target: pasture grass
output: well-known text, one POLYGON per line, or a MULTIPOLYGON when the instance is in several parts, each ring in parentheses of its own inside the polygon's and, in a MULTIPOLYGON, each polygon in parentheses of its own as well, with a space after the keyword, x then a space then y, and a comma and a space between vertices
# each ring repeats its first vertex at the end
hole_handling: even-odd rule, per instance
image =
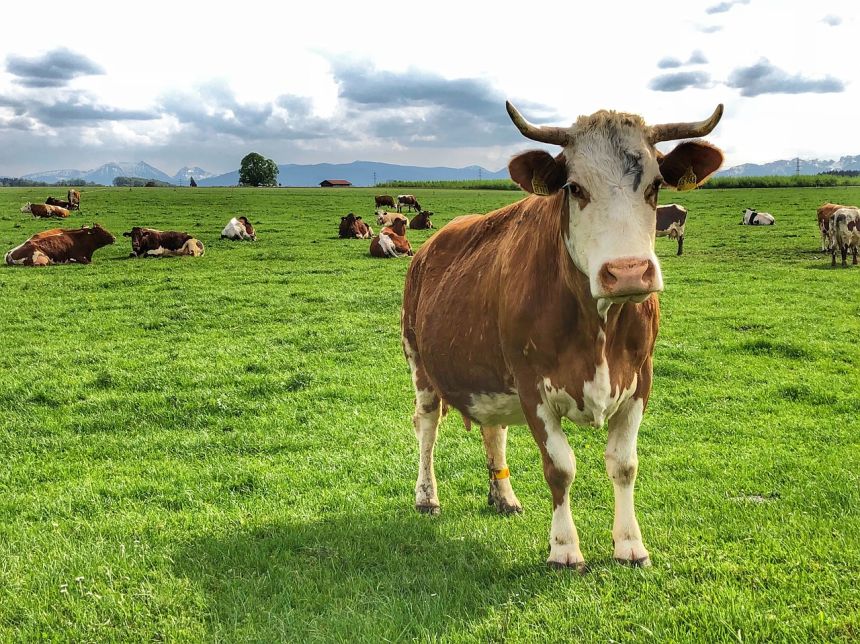
MULTIPOLYGON (((86 189, 69 226, 98 221, 117 235, 117 244, 96 252, 93 265, 1 269, 0 492, 0 641, 101 641, 856 641, 860 635, 860 443, 859 267, 831 269, 819 246, 814 209, 824 201, 860 204, 860 188, 663 192, 661 203, 680 202, 690 209, 683 257, 669 239, 656 240, 666 283, 655 363, 655 386, 640 435, 637 511, 654 568, 630 570, 611 561, 612 489, 603 467, 604 431, 566 426, 579 463, 571 504, 591 571, 584 576, 545 568, 551 504, 536 447, 526 427, 512 428, 509 449, 512 482, 526 510, 522 517, 499 517, 486 507, 486 473, 480 435, 466 432, 456 411, 442 423, 436 461, 443 513, 434 519, 413 512, 417 449, 411 425, 413 392, 398 340, 399 308, 407 260, 371 260, 367 241, 336 239, 338 217, 352 211, 371 219, 373 189, 86 189), (128 260, 129 242, 119 235, 134 224, 189 231, 207 244, 204 258, 128 260), (220 241, 220 228, 237 214, 246 214, 259 230, 257 244, 220 241), (737 226, 744 206, 770 211, 778 219, 775 228, 737 226)), ((521 196, 505 191, 422 190, 416 194, 440 226, 459 214, 490 211, 521 196)), ((46 189, 0 189, 0 240, 5 251, 56 222, 37 221, 17 210, 26 201, 44 201, 46 189)), ((408 231, 417 247, 431 232, 408 231)))

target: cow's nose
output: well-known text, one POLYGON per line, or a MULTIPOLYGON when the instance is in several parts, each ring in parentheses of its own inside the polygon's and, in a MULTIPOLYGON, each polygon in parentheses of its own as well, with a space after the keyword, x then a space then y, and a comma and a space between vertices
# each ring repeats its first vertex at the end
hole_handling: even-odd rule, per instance
POLYGON ((647 293, 656 290, 657 272, 654 264, 650 259, 624 258, 604 263, 599 272, 599 282, 603 289, 605 297, 616 297, 647 293))

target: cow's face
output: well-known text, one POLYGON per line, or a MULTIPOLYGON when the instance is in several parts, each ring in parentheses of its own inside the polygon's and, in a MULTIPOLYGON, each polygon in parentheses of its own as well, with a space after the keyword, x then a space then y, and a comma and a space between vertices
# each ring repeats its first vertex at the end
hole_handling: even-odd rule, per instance
MULTIPOLYGON (((654 248, 658 191, 663 184, 676 186, 694 176, 693 186, 702 182, 719 167, 723 157, 718 150, 702 142, 685 142, 664 156, 653 147, 664 127, 673 129, 669 138, 683 138, 694 135, 677 131, 678 125, 649 127, 636 115, 602 111, 580 119, 570 128, 537 128, 527 122, 509 105, 511 117, 524 134, 538 140, 563 144, 563 152, 554 158, 544 151, 526 152, 514 158, 509 165, 512 178, 525 189, 536 194, 551 195, 565 191, 563 211, 559 213, 564 244, 573 263, 588 279, 592 297, 612 301, 643 301, 651 293, 663 290, 663 279, 654 248)), ((721 113, 721 107, 712 119, 714 127, 721 113)))
POLYGON ((96 241, 99 246, 109 245, 115 243, 116 239, 110 232, 98 224, 94 224, 88 231, 88 234, 96 241))

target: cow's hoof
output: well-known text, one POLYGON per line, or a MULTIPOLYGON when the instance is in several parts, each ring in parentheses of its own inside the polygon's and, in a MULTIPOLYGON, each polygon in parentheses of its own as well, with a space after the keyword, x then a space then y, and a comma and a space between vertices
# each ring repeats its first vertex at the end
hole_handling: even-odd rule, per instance
POLYGON ((651 561, 649 556, 645 556, 645 557, 634 559, 615 558, 615 561, 619 564, 636 568, 644 568, 651 567, 651 561))
POLYGON ((634 567, 649 567, 651 564, 649 554, 645 548, 641 540, 626 540, 615 544, 614 549, 614 558, 617 562, 634 567))
POLYGON ((441 512, 441 508, 439 504, 425 503, 427 504, 416 504, 416 509, 419 513, 423 514, 427 514, 433 516, 439 515, 441 512))
POLYGON ((516 496, 511 493, 510 497, 506 498, 492 487, 494 482, 492 482, 488 494, 488 505, 495 508, 498 513, 507 515, 514 514, 523 514, 523 508, 516 496))
POLYGON ((588 571, 587 566, 578 546, 570 545, 553 545, 551 549, 547 564, 551 568, 558 569, 567 568, 574 569, 581 574, 583 574, 588 571))

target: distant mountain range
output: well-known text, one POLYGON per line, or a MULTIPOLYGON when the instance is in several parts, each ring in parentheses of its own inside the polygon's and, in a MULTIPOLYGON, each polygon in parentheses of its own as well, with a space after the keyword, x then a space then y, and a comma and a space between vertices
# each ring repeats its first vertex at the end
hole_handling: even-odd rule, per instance
MULTIPOLYGON (((346 179, 356 186, 369 186, 388 181, 431 181, 493 179, 508 179, 506 167, 494 172, 475 165, 459 168, 410 166, 364 161, 356 161, 348 164, 332 164, 326 163, 309 165, 291 164, 279 165, 278 182, 284 186, 318 186, 324 179, 346 179)), ((152 179, 187 186, 192 176, 199 186, 234 186, 238 184, 238 170, 217 176, 198 167, 184 167, 171 176, 144 162, 125 163, 111 162, 89 171, 67 169, 27 174, 20 178, 36 181, 51 183, 63 180, 78 179, 104 185, 112 185, 113 179, 122 176, 152 179)), ((721 170, 716 176, 736 177, 741 176, 787 176, 797 173, 797 160, 791 159, 762 164, 745 164, 721 170)), ((815 174, 831 170, 860 170, 860 155, 841 157, 838 161, 826 160, 800 160, 800 174, 815 174)))
MULTIPOLYGON (((764 164, 745 164, 732 167, 718 172, 716 176, 738 177, 743 176, 788 176, 796 174, 798 170, 798 159, 776 161, 764 164)), ((860 155, 855 156, 843 156, 837 161, 815 159, 811 160, 799 159, 799 175, 813 175, 832 170, 860 170, 860 155)))
POLYGON ((98 184, 111 185, 115 177, 137 177, 145 179, 152 179, 178 185, 188 185, 191 175, 197 180, 212 177, 212 174, 198 167, 182 167, 175 175, 171 176, 145 162, 110 162, 92 170, 65 169, 27 174, 20 178, 30 180, 51 183, 64 180, 79 179, 98 184))

